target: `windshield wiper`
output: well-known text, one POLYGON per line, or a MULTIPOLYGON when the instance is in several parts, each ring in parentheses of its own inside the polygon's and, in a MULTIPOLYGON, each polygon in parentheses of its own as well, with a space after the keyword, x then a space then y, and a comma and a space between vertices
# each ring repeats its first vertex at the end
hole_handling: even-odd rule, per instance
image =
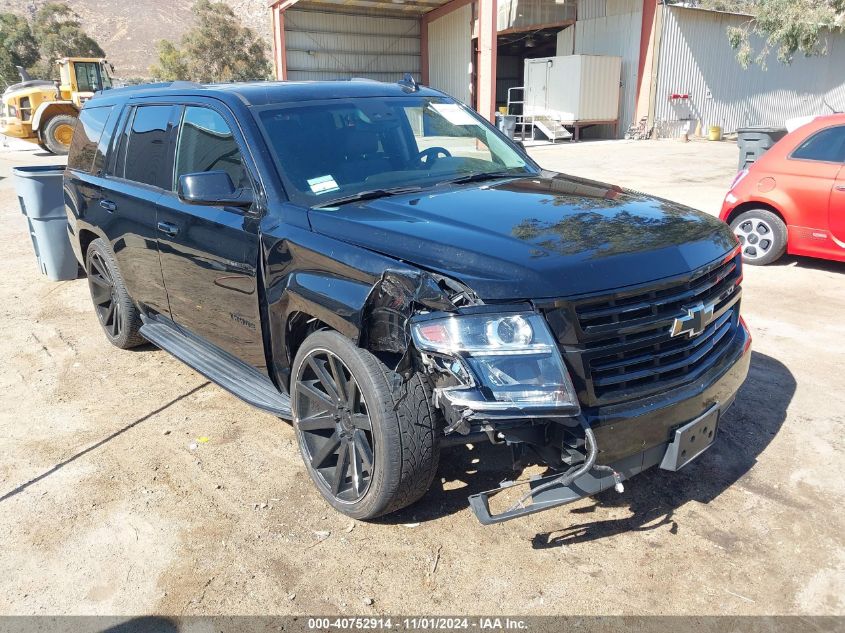
POLYGON ((460 184, 509 177, 515 177, 521 175, 521 173, 515 173, 509 169, 505 171, 483 172, 475 173, 443 181, 437 184, 460 184))
POLYGON ((353 202, 365 200, 374 199, 407 193, 414 193, 423 189, 419 186, 411 186, 407 187, 401 187, 382 189, 367 190, 314 205, 311 207, 317 209, 321 208, 334 207, 353 202))

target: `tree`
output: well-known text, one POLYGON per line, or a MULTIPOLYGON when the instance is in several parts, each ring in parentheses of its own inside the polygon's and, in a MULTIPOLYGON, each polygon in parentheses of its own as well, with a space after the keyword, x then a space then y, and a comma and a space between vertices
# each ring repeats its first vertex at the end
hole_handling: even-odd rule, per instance
POLYGON ((105 53, 98 43, 84 31, 79 20, 79 16, 65 4, 50 2, 37 11, 34 17, 32 29, 42 60, 39 66, 39 74, 45 78, 55 75, 54 61, 59 58, 68 56, 89 57, 105 57, 105 53))
POLYGON ((159 63, 150 68, 150 72, 154 78, 165 81, 183 80, 189 78, 189 71, 186 56, 182 51, 175 47, 173 43, 168 40, 160 40, 157 45, 159 57, 159 63))
POLYGON ((748 14, 750 19, 741 26, 728 28, 728 39, 737 52, 738 61, 746 68, 753 63, 764 65, 771 50, 776 50, 779 62, 790 63, 797 52, 809 56, 827 54, 827 45, 824 35, 826 31, 845 31, 845 0, 705 0, 704 7, 748 14), (763 46, 756 51, 751 42, 751 34, 763 37, 763 46))
POLYGON ((16 66, 28 68, 34 65, 39 59, 38 48, 27 20, 20 16, 10 13, 0 13, 0 82, 7 84, 16 83, 20 79, 16 66))
POLYGON ((266 79, 270 76, 271 67, 265 51, 266 45, 251 29, 242 25, 231 8, 226 3, 197 0, 192 9, 198 24, 182 37, 181 48, 166 40, 158 42, 159 63, 150 69, 152 76, 164 80, 187 80, 207 83, 266 79))

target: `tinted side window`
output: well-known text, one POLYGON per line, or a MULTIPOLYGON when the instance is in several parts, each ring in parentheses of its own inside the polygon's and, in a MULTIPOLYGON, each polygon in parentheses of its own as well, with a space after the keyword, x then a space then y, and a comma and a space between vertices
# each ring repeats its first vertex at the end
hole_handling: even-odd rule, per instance
POLYGON ((236 187, 251 187, 250 182, 247 176, 237 144, 230 128, 222 116, 209 108, 188 106, 184 111, 176 155, 176 178, 184 174, 220 170, 226 171, 236 187))
POLYGON ((123 177, 133 181, 167 189, 171 189, 171 176, 172 168, 169 162, 169 142, 170 138, 172 106, 140 106, 136 108, 127 140, 123 170, 123 177))
POLYGON ((114 106, 83 109, 77 121, 72 140, 68 158, 68 168, 83 171, 90 173, 99 170, 102 166, 102 155, 98 153, 98 147, 102 134, 114 106), (94 165, 95 159, 99 159, 99 166, 94 165))
POLYGON ((845 162, 845 126, 835 126, 819 131, 806 140, 793 151, 790 158, 831 162, 845 162))

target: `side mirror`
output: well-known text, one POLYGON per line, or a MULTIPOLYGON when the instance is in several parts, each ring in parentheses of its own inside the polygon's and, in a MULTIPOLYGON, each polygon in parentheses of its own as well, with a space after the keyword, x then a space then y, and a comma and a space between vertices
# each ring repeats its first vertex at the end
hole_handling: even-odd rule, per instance
POLYGON ((180 175, 177 190, 178 198, 184 202, 191 204, 214 206, 227 206, 248 207, 252 205, 254 199, 252 189, 240 187, 236 189, 228 173, 222 170, 210 171, 180 175))

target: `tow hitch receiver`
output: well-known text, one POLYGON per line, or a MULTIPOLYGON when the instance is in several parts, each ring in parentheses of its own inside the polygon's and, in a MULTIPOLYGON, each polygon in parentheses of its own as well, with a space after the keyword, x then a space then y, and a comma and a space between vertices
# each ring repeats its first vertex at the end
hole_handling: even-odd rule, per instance
POLYGON ((567 485, 547 485, 560 478, 560 473, 519 482, 506 481, 498 488, 469 496, 470 506, 480 522, 485 525, 498 523, 567 504, 587 496, 592 496, 604 490, 615 487, 619 490, 623 481, 654 465, 659 462, 666 445, 665 444, 646 451, 632 455, 607 466, 596 466, 567 485), (530 498, 530 503, 519 503, 498 514, 491 514, 490 499, 499 493, 512 487, 528 485, 531 491, 537 490, 536 494, 526 494, 526 498, 530 498))

